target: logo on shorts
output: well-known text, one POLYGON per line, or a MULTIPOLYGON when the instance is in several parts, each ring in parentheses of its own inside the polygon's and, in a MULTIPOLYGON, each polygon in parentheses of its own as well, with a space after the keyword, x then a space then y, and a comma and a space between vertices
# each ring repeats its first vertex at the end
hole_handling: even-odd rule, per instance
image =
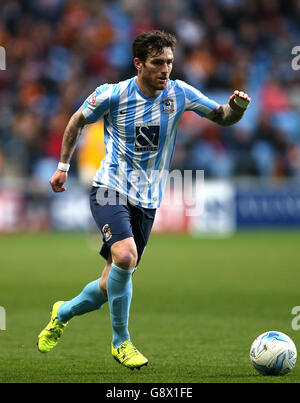
POLYGON ((104 235, 104 240, 107 242, 111 239, 112 235, 109 224, 105 224, 102 229, 103 237, 104 235))
POLYGON ((136 123, 135 128, 135 143, 134 150, 139 152, 144 151, 157 151, 158 149, 159 136, 160 132, 160 127, 159 122, 146 122, 144 123, 136 123))
POLYGON ((162 102, 163 112, 169 114, 173 112, 174 112, 174 100, 171 98, 166 98, 162 100, 162 102))

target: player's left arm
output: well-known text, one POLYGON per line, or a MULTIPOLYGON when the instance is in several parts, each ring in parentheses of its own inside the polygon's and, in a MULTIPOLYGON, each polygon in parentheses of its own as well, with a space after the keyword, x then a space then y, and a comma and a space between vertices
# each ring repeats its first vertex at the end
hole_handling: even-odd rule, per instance
POLYGON ((212 111, 206 115, 206 118, 222 126, 229 126, 234 124, 238 122, 243 116, 245 112, 251 101, 251 98, 245 93, 241 91, 236 90, 233 95, 229 98, 228 104, 223 105, 219 105, 212 111))

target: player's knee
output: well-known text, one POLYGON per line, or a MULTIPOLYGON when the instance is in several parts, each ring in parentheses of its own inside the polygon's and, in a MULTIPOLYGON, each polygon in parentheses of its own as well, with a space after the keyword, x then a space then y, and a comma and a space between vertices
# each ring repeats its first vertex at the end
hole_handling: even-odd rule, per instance
POLYGON ((100 282, 100 287, 103 292, 107 295, 107 279, 106 277, 104 278, 101 277, 100 282))
POLYGON ((117 266, 126 270, 132 269, 136 267, 137 259, 137 254, 135 250, 133 249, 129 249, 125 250, 119 251, 118 252, 114 257, 112 262, 117 266))

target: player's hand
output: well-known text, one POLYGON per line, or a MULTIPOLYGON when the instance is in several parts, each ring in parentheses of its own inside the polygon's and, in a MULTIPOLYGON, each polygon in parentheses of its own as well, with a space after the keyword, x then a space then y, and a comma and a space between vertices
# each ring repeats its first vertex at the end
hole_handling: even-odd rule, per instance
POLYGON ((242 91, 240 91, 236 90, 232 96, 230 98, 228 103, 231 109, 239 113, 244 113, 251 101, 251 99, 247 94, 242 91))
POLYGON ((64 192, 66 189, 67 188, 63 186, 66 181, 68 176, 67 172, 57 169, 49 181, 53 191, 56 192, 64 192))

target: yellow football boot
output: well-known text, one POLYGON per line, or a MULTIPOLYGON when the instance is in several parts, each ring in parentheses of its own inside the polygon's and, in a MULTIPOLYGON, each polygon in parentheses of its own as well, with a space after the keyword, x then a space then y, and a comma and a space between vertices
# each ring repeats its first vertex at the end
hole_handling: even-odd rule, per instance
POLYGON ((149 363, 148 362, 147 358, 142 355, 134 346, 129 340, 125 340, 119 347, 115 349, 112 344, 112 354, 114 359, 118 362, 126 367, 131 369, 132 370, 135 368, 139 369, 143 366, 147 365, 149 363))
POLYGON ((57 312, 59 308, 65 301, 57 301, 53 306, 50 315, 51 315, 51 319, 47 326, 44 328, 38 336, 38 343, 37 341, 38 350, 42 353, 46 353, 50 351, 55 347, 63 333, 64 330, 68 323, 58 322, 57 312))

